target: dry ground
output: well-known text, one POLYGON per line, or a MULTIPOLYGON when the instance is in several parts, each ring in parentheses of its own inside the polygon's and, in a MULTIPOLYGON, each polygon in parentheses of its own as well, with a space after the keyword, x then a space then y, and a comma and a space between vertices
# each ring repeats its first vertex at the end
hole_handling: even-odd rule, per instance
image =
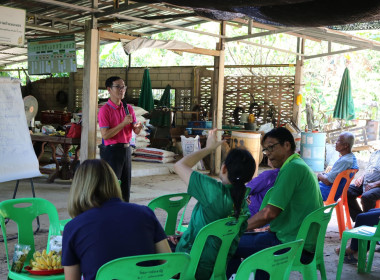
MULTIPOLYGON (((137 203, 145 205, 152 199, 160 195, 186 191, 186 187, 176 174, 170 174, 168 175, 163 175, 140 177, 133 177, 132 188, 131 201, 137 203)), ((66 210, 67 199, 70 187, 70 181, 58 181, 53 184, 48 184, 44 178, 36 178, 35 182, 36 196, 47 199, 53 203, 57 208, 61 219, 69 218, 68 214, 66 210)), ((335 279, 338 258, 334 252, 334 248, 340 245, 335 213, 334 213, 328 228, 326 236, 325 247, 324 253, 328 279, 335 279)), ((356 272, 356 266, 350 265, 344 265, 344 270, 342 279, 380 279, 380 254, 376 253, 371 275, 369 274, 361 275, 356 272)), ((47 233, 46 218, 41 218, 41 231, 35 235, 37 249, 42 250, 46 245, 47 233)), ((0 193, 0 201, 12 198, 15 182, 0 183, 1 192, 0 193)), ((6 261, 5 257, 4 244, 0 242, 0 280, 6 279, 7 271, 6 261)), ((17 197, 31 197, 30 182, 26 181, 21 181, 17 197)), ((186 212, 186 221, 189 220, 192 208, 196 202, 192 199, 186 212)), ((10 235, 15 237, 16 229, 14 225, 10 225, 10 235)), ((158 212, 156 213, 162 223, 165 218, 164 214, 158 212)), ((299 274, 293 273, 290 279, 302 279, 299 274)), ((16 240, 12 240, 10 243, 11 254, 13 254, 13 249, 16 240)))

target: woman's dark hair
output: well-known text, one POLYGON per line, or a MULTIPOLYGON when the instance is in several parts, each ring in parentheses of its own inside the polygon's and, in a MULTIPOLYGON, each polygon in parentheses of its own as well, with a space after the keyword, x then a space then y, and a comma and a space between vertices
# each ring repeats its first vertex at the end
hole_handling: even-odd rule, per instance
POLYGON ((234 217, 238 218, 240 214, 243 201, 245 198, 246 188, 245 184, 252 179, 256 169, 256 164, 254 159, 249 151, 244 149, 240 149, 232 149, 228 154, 224 163, 227 169, 228 173, 228 179, 233 186, 230 191, 234 206, 234 217))
POLYGON ((262 141, 263 144, 268 137, 271 138, 277 139, 280 144, 283 145, 284 145, 285 142, 289 142, 291 146, 291 149, 294 153, 296 148, 296 147, 294 138, 290 131, 287 129, 283 127, 279 127, 279 128, 272 129, 272 130, 265 134, 262 141))

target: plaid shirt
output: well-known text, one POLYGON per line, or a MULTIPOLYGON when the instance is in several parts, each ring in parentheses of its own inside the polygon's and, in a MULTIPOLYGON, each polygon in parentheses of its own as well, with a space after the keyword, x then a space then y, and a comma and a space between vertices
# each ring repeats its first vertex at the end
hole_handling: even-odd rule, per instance
POLYGON ((364 191, 367 184, 380 180, 380 150, 373 152, 369 160, 369 163, 365 171, 363 183, 363 191, 364 191))

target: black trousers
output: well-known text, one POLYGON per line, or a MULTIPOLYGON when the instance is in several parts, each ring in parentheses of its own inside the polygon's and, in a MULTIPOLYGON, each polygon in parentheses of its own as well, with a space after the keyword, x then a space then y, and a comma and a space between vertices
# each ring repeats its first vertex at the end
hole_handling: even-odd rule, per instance
POLYGON ((374 188, 370 190, 363 193, 363 191, 362 186, 358 187, 354 186, 356 185, 351 184, 347 192, 347 201, 350 213, 351 219, 355 222, 358 215, 362 213, 367 212, 371 209, 375 208, 376 204, 376 201, 380 199, 380 188, 374 188), (362 208, 364 209, 361 209, 356 199, 356 198, 361 195, 361 200, 362 208))
POLYGON ((107 146, 103 145, 99 145, 100 151, 100 157, 108 163, 114 171, 118 179, 121 180, 121 188, 122 194, 124 201, 129 202, 130 198, 131 178, 131 155, 130 146, 127 147, 123 144, 116 144, 114 145, 109 145, 107 146))

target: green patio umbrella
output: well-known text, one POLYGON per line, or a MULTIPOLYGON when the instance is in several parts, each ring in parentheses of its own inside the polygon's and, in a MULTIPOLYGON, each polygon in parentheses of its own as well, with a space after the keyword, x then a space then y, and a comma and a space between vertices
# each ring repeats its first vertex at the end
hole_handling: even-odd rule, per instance
POLYGON ((139 100, 138 102, 138 106, 146 110, 147 111, 152 111, 154 107, 154 103, 152 91, 151 82, 149 71, 148 69, 145 69, 143 77, 142 83, 139 100))
POLYGON ((171 124, 171 119, 170 100, 170 96, 171 86, 167 85, 162 95, 158 104, 159 109, 155 110, 153 110, 150 123, 155 126, 162 127, 169 127, 171 124))
POLYGON ((168 84, 165 89, 162 95, 158 104, 160 106, 170 108, 170 97, 171 86, 168 84))
POLYGON ((346 68, 344 72, 340 86, 336 103, 333 115, 334 118, 342 119, 343 120, 351 120, 355 118, 355 113, 354 104, 351 92, 351 84, 349 72, 348 68, 346 68))

